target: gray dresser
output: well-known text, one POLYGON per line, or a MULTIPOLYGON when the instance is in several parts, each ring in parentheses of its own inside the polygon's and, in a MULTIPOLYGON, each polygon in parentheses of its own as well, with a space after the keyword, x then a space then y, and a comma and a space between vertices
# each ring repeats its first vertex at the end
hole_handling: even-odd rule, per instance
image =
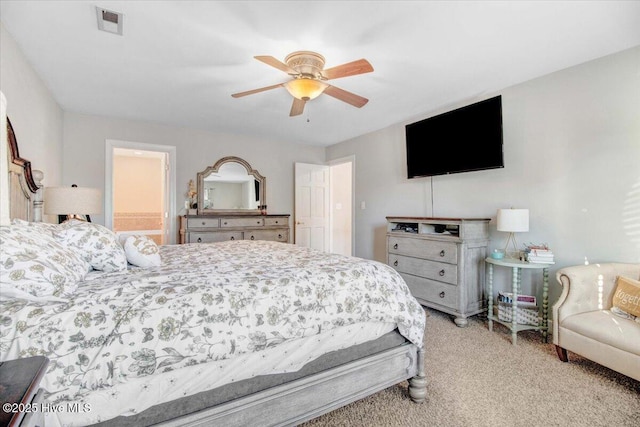
POLYGON ((233 240, 263 240, 276 241, 288 243, 290 234, 289 215, 251 215, 243 214, 237 215, 210 214, 206 215, 186 215, 180 217, 180 243, 206 243, 233 240))
POLYGON ((387 217, 387 263, 399 272, 405 280, 414 296, 423 305, 455 316, 455 323, 462 327, 468 325, 467 317, 484 311, 486 300, 483 296, 484 276, 484 263, 489 236, 489 219, 474 219, 414 217, 387 217))

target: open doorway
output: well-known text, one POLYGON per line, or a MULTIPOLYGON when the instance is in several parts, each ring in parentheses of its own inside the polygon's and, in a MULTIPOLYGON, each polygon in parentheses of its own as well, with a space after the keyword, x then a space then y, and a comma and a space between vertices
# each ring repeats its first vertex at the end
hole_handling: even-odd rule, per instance
POLYGON ((335 160, 326 165, 295 163, 295 198, 294 227, 295 244, 337 254, 350 255, 354 254, 354 217, 353 213, 354 205, 354 181, 353 177, 355 164, 354 156, 335 160))
POLYGON ((118 235, 129 235, 133 234, 146 235, 160 245, 175 243, 175 224, 171 219, 175 217, 175 181, 171 167, 175 153, 175 147, 160 146, 148 144, 107 140, 107 159, 105 189, 106 202, 105 213, 105 224, 118 235))
POLYGON ((330 252, 345 255, 353 255, 354 251, 353 215, 354 201, 353 179, 354 173, 354 156, 335 160, 329 163, 330 170, 330 252))

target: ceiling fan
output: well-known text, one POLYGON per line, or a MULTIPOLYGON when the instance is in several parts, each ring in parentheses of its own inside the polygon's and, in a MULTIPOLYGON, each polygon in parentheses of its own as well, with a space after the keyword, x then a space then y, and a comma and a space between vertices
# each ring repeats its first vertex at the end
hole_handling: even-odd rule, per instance
POLYGON ((323 93, 359 108, 367 103, 368 99, 326 83, 329 80, 372 72, 374 67, 365 59, 357 60, 324 70, 325 58, 320 54, 309 51, 297 51, 288 55, 283 62, 271 56, 255 56, 254 58, 289 74, 293 78, 287 82, 233 94, 232 97, 237 98, 281 87, 285 87, 294 98, 289 116, 296 116, 302 114, 307 101, 314 99, 323 93))

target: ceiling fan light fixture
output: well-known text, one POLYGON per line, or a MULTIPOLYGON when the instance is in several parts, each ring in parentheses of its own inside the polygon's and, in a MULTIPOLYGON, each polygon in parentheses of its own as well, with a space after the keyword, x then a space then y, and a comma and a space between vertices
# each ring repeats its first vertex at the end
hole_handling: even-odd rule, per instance
POLYGON ((305 101, 309 101, 318 97, 329 86, 321 81, 309 78, 298 78, 287 82, 284 85, 288 92, 295 98, 305 101))

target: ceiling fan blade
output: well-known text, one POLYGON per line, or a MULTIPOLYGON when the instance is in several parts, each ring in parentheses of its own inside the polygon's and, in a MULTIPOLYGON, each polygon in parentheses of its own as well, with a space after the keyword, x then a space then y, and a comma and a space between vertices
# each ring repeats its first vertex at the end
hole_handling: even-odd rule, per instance
POLYGON ((254 58, 266 64, 292 75, 298 75, 299 73, 295 70, 289 67, 289 66, 272 56, 254 56, 254 58))
POLYGON ((290 113, 290 117, 296 116, 302 114, 306 103, 306 101, 298 99, 299 98, 294 98, 293 101, 292 107, 290 113))
POLYGON ((274 85, 260 88, 247 91, 233 94, 231 96, 235 98, 237 98, 257 93, 277 88, 278 87, 282 87, 285 85, 282 83, 274 85))
POLYGON ((362 59, 351 62, 327 69, 322 71, 322 74, 327 80, 345 77, 361 74, 370 72, 374 71, 372 65, 365 59, 362 59))
POLYGON ((368 101, 368 99, 355 94, 333 86, 329 85, 328 86, 323 93, 328 95, 359 108, 363 107, 368 101))

